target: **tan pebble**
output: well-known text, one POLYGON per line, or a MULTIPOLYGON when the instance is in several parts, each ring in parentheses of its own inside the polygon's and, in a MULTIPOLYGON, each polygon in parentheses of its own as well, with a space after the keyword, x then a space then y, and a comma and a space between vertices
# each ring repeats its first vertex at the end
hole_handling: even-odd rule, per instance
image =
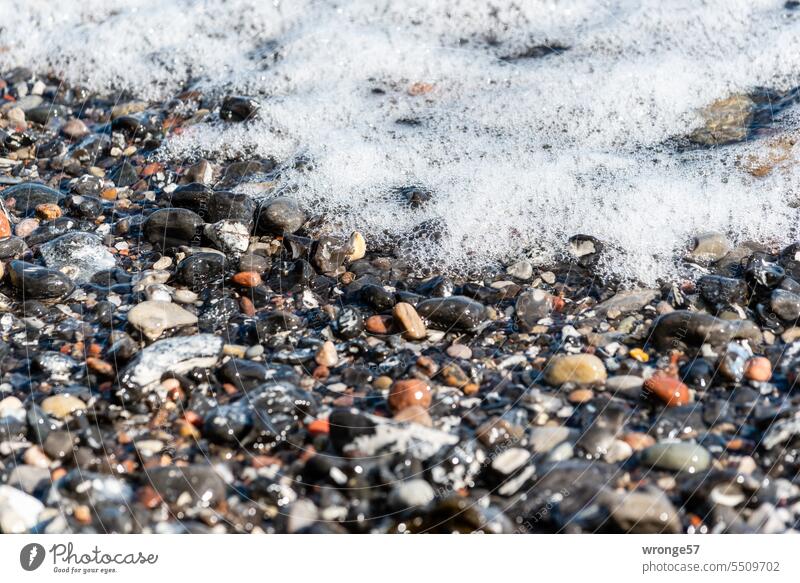
POLYGON ((23 455, 23 460, 27 465, 42 468, 47 468, 50 464, 50 460, 40 447, 34 446, 27 449, 23 455))
POLYGON ((474 383, 468 383, 461 387, 462 392, 466 395, 469 396, 476 394, 480 388, 478 384, 474 383))
POLYGON ((569 402, 576 404, 581 404, 590 401, 594 397, 594 393, 591 389, 581 388, 582 389, 577 389, 569 393, 568 398, 569 402))
POLYGON ((39 227, 39 221, 34 218, 26 218, 19 222, 16 226, 14 230, 15 234, 19 237, 24 238, 31 234, 33 231, 39 227))
POLYGON ((419 379, 397 380, 392 386, 388 399, 389 404, 391 409, 396 412, 415 405, 425 408, 429 407, 432 399, 432 392, 430 387, 426 382, 419 379))
POLYGON ((580 384, 592 384, 605 382, 607 374, 604 364, 598 357, 590 354, 577 354, 575 355, 557 355, 550 360, 545 371, 545 380, 548 384, 556 386, 569 382, 580 384))
POLYGON ((73 511, 73 515, 76 521, 82 524, 91 524, 91 511, 89 507, 85 505, 77 505, 73 511))
POLYGON ((468 346, 460 344, 453 344, 447 348, 446 353, 452 358, 456 358, 468 360, 472 357, 472 351, 468 346))
POLYGON ((352 262, 363 258, 366 254, 366 242, 364 236, 357 231, 352 233, 349 239, 349 247, 353 250, 347 257, 348 260, 352 262))
POLYGON ((462 387, 469 382, 469 378, 461 367, 454 363, 448 363, 442 367, 440 377, 443 383, 448 386, 455 387, 462 387))
POLYGON ((335 345, 332 341, 328 340, 321 346, 315 357, 315 361, 320 365, 329 368, 335 366, 338 362, 339 358, 336 349, 335 345))
POLYGON ((389 389, 393 382, 391 378, 387 376, 378 376, 372 383, 372 385, 375 389, 380 391, 389 389))
POLYGON ((41 406, 42 410, 49 415, 62 419, 67 417, 75 413, 87 409, 86 405, 80 398, 67 394, 61 394, 48 397, 42 401, 41 406))
POLYGON ((635 451, 641 451, 655 444, 655 439, 651 436, 649 434, 636 432, 628 433, 622 436, 622 440, 629 445, 635 451))
POLYGON ((223 354, 237 358, 244 358, 247 348, 246 346, 229 344, 225 344, 223 347, 223 354))
POLYGON ((61 128, 61 132, 66 136, 72 139, 78 139, 88 135, 90 131, 84 122, 81 119, 75 118, 66 122, 61 128))
POLYGON ((398 422, 407 422, 414 423, 428 427, 432 427, 432 420, 427 410, 419 405, 413 405, 401 410, 395 414, 393 419, 398 422))
POLYGON ((171 266, 172 262, 172 258, 168 256, 163 256, 152 265, 153 269, 160 270, 164 270, 171 266))
POLYGON ((420 340, 426 338, 426 328, 422 320, 413 306, 404 302, 397 303, 393 310, 393 315, 399 326, 403 330, 403 334, 406 339, 413 340, 420 340))

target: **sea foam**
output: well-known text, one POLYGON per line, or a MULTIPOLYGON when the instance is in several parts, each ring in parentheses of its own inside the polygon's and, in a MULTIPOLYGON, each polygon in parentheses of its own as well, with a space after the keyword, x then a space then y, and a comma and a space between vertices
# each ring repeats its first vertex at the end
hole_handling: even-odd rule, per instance
POLYGON ((279 180, 315 212, 327 215, 341 231, 363 230, 373 242, 398 241, 421 263, 462 271, 528 256, 544 262, 558 258, 571 234, 591 234, 607 243, 603 272, 635 282, 648 283, 679 274, 679 261, 693 233, 720 230, 734 239, 784 243, 796 239, 798 170, 792 145, 779 167, 763 176, 753 176, 743 161, 768 155, 776 140, 793 140, 800 118, 791 108, 779 114, 763 137, 714 149, 682 150, 674 142, 701 124, 700 109, 717 99, 763 87, 783 92, 800 84, 800 13, 782 0, 658 1, 494 1, 440 0, 372 1, 110 0, 6 0, 0 4, 0 68, 22 65, 98 90, 125 89, 142 98, 161 100, 190 85, 217 94, 238 93, 257 96, 262 104, 260 119, 245 124, 203 123, 167 141, 160 156, 229 159, 240 155, 273 157, 288 167, 279 180), (433 196, 421 209, 408 209, 395 190, 408 184, 427 188, 433 196), (292 171, 292 161, 301 156, 312 162, 310 171, 292 171))

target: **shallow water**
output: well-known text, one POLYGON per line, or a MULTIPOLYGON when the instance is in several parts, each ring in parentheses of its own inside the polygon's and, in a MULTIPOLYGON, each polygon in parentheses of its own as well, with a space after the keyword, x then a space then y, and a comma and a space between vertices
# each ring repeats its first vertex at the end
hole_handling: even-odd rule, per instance
POLYGON ((466 269, 528 255, 547 261, 564 248, 567 237, 585 232, 611 244, 602 268, 609 273, 646 283, 678 273, 678 258, 693 233, 714 228, 735 238, 782 243, 794 240, 798 216, 795 203, 799 175, 793 146, 775 146, 780 140, 793 139, 800 117, 792 106, 782 111, 753 140, 714 149, 681 149, 676 142, 701 124, 699 109, 730 94, 764 88, 782 92, 800 85, 800 12, 783 1, 656 2, 638 1, 504 2, 449 2, 299 1, 267 3, 243 0, 164 3, 156 0, 46 2, 5 0, 0 6, 0 68, 21 65, 50 69, 92 89, 120 88, 147 99, 166 99, 188 85, 216 92, 258 95, 263 103, 261 119, 247 124, 204 123, 166 143, 162 156, 272 156, 285 163, 301 155, 313 161, 313 171, 284 173, 283 179, 306 203, 337 218, 342 230, 363 229, 372 238, 406 237, 413 253, 426 262, 466 269), (422 209, 408 209, 392 191, 409 184, 425 186, 434 196, 422 209), (778 167, 761 177, 747 172, 749 155, 761 160, 781 150, 778 167), (442 235, 437 241, 418 236, 415 226, 435 224, 442 235))

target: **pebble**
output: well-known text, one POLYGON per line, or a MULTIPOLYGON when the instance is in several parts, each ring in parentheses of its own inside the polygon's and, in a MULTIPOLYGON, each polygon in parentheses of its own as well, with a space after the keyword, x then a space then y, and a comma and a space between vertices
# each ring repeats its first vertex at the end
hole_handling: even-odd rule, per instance
POLYGON ((386 335, 391 333, 393 325, 393 320, 391 316, 377 315, 372 315, 365 322, 365 328, 370 334, 386 335))
POLYGON ((650 332, 650 339, 658 350, 675 349, 686 345, 698 347, 704 343, 715 345, 726 344, 735 339, 745 339, 757 342, 761 341, 761 332, 753 321, 745 320, 723 320, 706 313, 692 312, 684 310, 679 310, 659 316, 654 322, 650 332))
POLYGON ((411 405, 396 412, 393 418, 396 422, 401 423, 405 422, 418 424, 427 427, 433 427, 433 422, 427 410, 419 405, 411 405))
POLYGON ((633 491, 615 498, 609 506, 611 510, 610 515, 611 519, 622 532, 636 534, 660 533, 665 534, 678 534, 682 532, 681 523, 677 510, 665 495, 660 492, 653 492, 633 491))
POLYGON ((435 493, 431 485, 426 481, 422 479, 410 479, 395 484, 389 496, 389 503, 391 507, 400 510, 404 510, 417 509, 425 506, 434 500, 435 493))
POLYGON ((47 414, 60 419, 68 418, 77 412, 86 410, 87 406, 80 398, 67 394, 60 394, 48 397, 42 401, 41 406, 42 410, 47 414))
POLYGON ((134 306, 127 314, 129 323, 151 340, 155 340, 167 330, 177 327, 195 325, 198 321, 197 316, 189 312, 175 303, 163 301, 144 301, 134 306))
POLYGON ((520 260, 511 265, 506 269, 506 273, 512 277, 523 281, 527 281, 531 279, 533 275, 533 265, 528 261, 524 260, 520 260))
POLYGON ((388 399, 389 406, 394 412, 398 412, 410 406, 418 406, 426 409, 430 406, 432 398, 432 392, 430 387, 426 382, 419 379, 396 380, 392 386, 388 399))
POLYGON ((34 497, 8 485, 0 484, 0 531, 5 534, 21 534, 30 531, 38 522, 38 516, 44 509, 44 505, 34 497))
POLYGON ((255 117, 260 108, 260 104, 255 98, 244 96, 230 96, 225 97, 221 105, 219 115, 221 119, 233 122, 242 122, 247 121, 255 117))
POLYGON ((199 243, 198 233, 204 222, 202 217, 191 210, 180 208, 158 209, 148 216, 143 225, 143 230, 146 240, 163 247, 174 247, 190 244, 194 241, 199 243))
POLYGON ((327 367, 333 367, 338 363, 339 359, 336 348, 333 342, 329 341, 325 341, 316 354, 315 361, 319 365, 327 367))
POLYGON ((695 237, 693 249, 688 256, 690 260, 703 264, 707 264, 721 259, 731 251, 732 247, 729 241, 723 234, 716 232, 708 232, 700 234, 695 237))
POLYGON ((747 94, 734 94, 729 97, 717 100, 701 110, 700 114, 704 123, 690 134, 689 139, 696 143, 707 146, 716 146, 745 140, 749 133, 749 126, 755 110, 755 103, 747 94))
POLYGON ((770 296, 770 307, 774 313, 784 320, 794 322, 800 317, 800 295, 781 289, 775 289, 770 296))
POLYGON ((684 405, 690 402, 689 390, 687 386, 677 378, 658 372, 644 382, 643 389, 646 395, 652 395, 669 407, 675 407, 684 405))
POLYGON ((446 351, 447 355, 452 358, 468 360, 472 358, 472 350, 468 346, 461 344, 451 344, 446 351))
POLYGON ((356 231, 351 234, 349 241, 349 248, 353 251, 347 256, 347 260, 351 262, 356 261, 365 257, 367 248, 366 245, 366 241, 364 237, 361 233, 356 231))
POLYGON ((398 302, 393 309, 393 315, 394 321, 398 323, 402 331, 405 338, 409 340, 421 340, 425 338, 427 333, 425 325, 417 312, 413 306, 404 302, 398 302))
POLYGON ((12 186, 0 192, 0 195, 8 208, 11 200, 14 200, 13 211, 21 216, 28 217, 34 214, 36 207, 42 204, 57 204, 62 200, 63 196, 61 193, 41 183, 25 182, 20 184, 12 186))
POLYGON ((661 442, 653 445, 641 452, 640 457, 643 464, 660 469, 686 472, 691 474, 706 470, 711 465, 711 454, 703 447, 697 444, 686 442, 661 442))
POLYGON ((559 386, 566 383, 587 384, 603 384, 607 377, 606 369, 602 361, 596 356, 589 354, 578 354, 576 355, 556 355, 549 362, 544 372, 544 379, 549 385, 559 386))
POLYGON ((762 357, 752 357, 747 362, 745 366, 744 375, 747 379, 759 382, 768 382, 772 376, 772 367, 769 359, 762 357))
POLYGON ((611 313, 624 314, 640 310, 660 297, 659 290, 645 289, 643 290, 632 290, 619 292, 615 295, 597 305, 594 309, 596 313, 603 315, 611 313))
POLYGON ((74 290, 75 286, 69 277, 59 271, 18 260, 9 262, 8 271, 10 282, 25 299, 58 299, 67 296, 74 290))
POLYGON ((540 320, 549 316, 554 308, 554 297, 550 294, 542 290, 532 290, 519 295, 515 305, 515 311, 519 325, 523 330, 530 331, 537 325, 540 320))
POLYGON ((236 284, 246 288, 251 288, 260 285, 262 282, 261 276, 256 272, 249 271, 251 272, 239 272, 232 277, 232 281, 236 284))
POLYGON ((49 267, 58 270, 67 275, 74 281, 79 284, 85 283, 91 280, 92 276, 101 271, 110 270, 116 267, 116 260, 113 254, 104 246, 101 238, 94 234, 82 232, 69 232, 46 243, 39 248, 45 264, 49 267))
POLYGON ((419 315, 448 330, 474 330, 488 318, 486 307, 482 304, 464 296, 452 296, 441 298, 432 298, 421 302, 416 306, 416 310, 419 315))
POLYGON ((232 254, 238 254, 247 251, 250 243, 250 227, 236 220, 222 220, 214 223, 205 225, 204 230, 205 235, 214 244, 216 248, 224 252, 232 254))
POLYGON ((260 232, 277 234, 290 233, 294 233, 300 229, 307 220, 306 215, 296 200, 286 197, 278 197, 265 202, 258 211, 257 226, 260 232))

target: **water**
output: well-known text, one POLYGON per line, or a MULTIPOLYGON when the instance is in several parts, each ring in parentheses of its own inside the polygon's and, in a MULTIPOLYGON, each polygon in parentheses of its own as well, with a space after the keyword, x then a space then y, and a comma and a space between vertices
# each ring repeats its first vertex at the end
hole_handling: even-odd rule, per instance
POLYGON ((591 234, 609 244, 603 271, 644 284, 679 273, 679 257, 693 233, 712 229, 726 232, 734 239, 784 243, 796 239, 798 171, 792 144, 800 119, 792 106, 781 111, 754 140, 719 148, 684 150, 674 142, 700 125, 699 109, 718 99, 759 88, 785 92, 800 85, 800 11, 781 1, 623 1, 515 2, 427 1, 300 1, 266 3, 241 0, 15 1, 0 3, 0 68, 18 65, 56 72, 93 90, 125 89, 142 98, 163 100, 189 85, 220 94, 234 92, 260 96, 263 119, 245 125, 202 124, 170 140, 159 154, 168 157, 272 156, 285 163, 301 155, 314 163, 311 172, 287 172, 281 180, 317 212, 326 212, 341 230, 363 229, 372 241, 404 238, 411 254, 427 263, 463 270, 528 256, 544 261, 554 259, 573 233, 591 234), (393 191, 405 185, 422 185, 434 194, 422 209, 408 209, 393 191), (746 167, 779 149, 784 160, 765 176, 754 177, 746 167), (420 226, 436 225, 440 238, 419 237, 420 226))

